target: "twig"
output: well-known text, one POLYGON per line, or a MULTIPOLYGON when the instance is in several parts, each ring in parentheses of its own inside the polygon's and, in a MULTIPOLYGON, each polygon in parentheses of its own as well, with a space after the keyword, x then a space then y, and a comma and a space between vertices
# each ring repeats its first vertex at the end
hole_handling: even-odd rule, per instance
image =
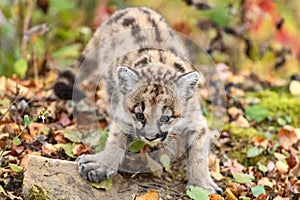
MULTIPOLYGON (((30 24, 32 12, 32 0, 27 0, 27 7, 26 14, 24 22, 23 31, 23 37, 28 30, 30 25, 30 24)), ((27 41, 24 36, 23 38, 22 36, 21 47, 21 56, 24 60, 26 57, 26 51, 27 41)))

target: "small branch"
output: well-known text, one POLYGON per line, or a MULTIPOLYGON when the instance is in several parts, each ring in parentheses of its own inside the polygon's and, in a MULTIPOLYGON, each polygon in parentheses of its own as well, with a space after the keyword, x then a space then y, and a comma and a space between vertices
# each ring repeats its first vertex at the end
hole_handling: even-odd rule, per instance
POLYGON ((32 0, 27 0, 27 7, 26 14, 24 22, 22 38, 21 45, 21 56, 24 60, 26 57, 26 51, 27 41, 24 36, 27 31, 28 31, 30 24, 32 12, 32 0))

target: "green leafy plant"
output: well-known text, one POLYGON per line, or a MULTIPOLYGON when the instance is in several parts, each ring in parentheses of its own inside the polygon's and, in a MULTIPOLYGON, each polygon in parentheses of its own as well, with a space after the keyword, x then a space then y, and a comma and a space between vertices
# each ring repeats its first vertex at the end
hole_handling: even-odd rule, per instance
POLYGON ((259 105, 253 105, 255 106, 251 106, 247 107, 245 111, 247 119, 250 120, 255 120, 259 123, 261 122, 268 116, 269 112, 267 109, 259 105))
POLYGON ((42 120, 44 124, 46 117, 52 112, 49 109, 45 108, 43 108, 37 115, 30 120, 28 115, 24 115, 24 125, 19 134, 13 138, 13 140, 7 144, 4 148, 0 153, 0 160, 2 159, 3 155, 7 148, 11 146, 12 145, 20 145, 21 143, 20 137, 31 123, 34 122, 35 122, 39 119, 43 119, 42 120))

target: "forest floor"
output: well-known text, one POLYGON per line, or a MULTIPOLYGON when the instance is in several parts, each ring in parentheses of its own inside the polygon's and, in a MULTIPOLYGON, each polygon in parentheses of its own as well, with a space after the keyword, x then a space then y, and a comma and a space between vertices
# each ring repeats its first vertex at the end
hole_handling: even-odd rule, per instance
MULTIPOLYGON (((138 192, 130 198, 143 200, 148 199, 209 199, 255 199, 259 200, 266 199, 300 199, 300 105, 299 94, 295 93, 292 87, 300 81, 291 84, 289 81, 277 79, 263 80, 252 74, 234 74, 230 73, 230 78, 225 82, 226 96, 226 113, 224 125, 219 137, 214 143, 209 159, 212 176, 224 191, 223 196, 214 194, 208 196, 206 192, 198 188, 192 188, 186 192, 186 178, 185 174, 186 162, 182 159, 178 160, 169 167, 152 174, 135 174, 121 173, 124 179, 138 186, 138 192)), ((22 199, 22 186, 24 169, 21 161, 29 154, 37 155, 55 159, 74 161, 80 155, 99 151, 103 149, 108 132, 99 130, 92 132, 93 137, 85 137, 76 131, 76 121, 73 114, 72 102, 57 99, 53 93, 52 85, 57 76, 56 72, 49 71, 46 77, 35 80, 20 80, 16 78, 0 77, 0 146, 1 150, 0 163, 0 194, 2 199, 22 199)), ((108 106, 102 98, 101 88, 96 94, 96 103, 99 113, 98 126, 104 128, 109 124, 109 117, 105 114, 108 106)), ((131 151, 149 151, 147 144, 141 147, 134 146, 131 151)), ((165 166, 168 158, 160 163, 165 166)), ((205 104, 208 108, 210 104, 205 104)))

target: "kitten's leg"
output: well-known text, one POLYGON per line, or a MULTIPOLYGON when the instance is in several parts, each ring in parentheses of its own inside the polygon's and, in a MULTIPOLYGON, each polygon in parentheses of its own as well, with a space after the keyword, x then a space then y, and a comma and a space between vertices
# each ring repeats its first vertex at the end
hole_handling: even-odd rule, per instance
POLYGON ((99 182, 110 177, 118 171, 119 164, 121 163, 124 156, 127 136, 121 131, 115 123, 111 123, 109 136, 107 140, 106 145, 103 151, 97 154, 93 155, 83 155, 78 158, 78 169, 81 176, 89 181, 94 182, 99 182))
POLYGON ((196 128, 196 130, 192 130, 188 131, 188 143, 189 147, 188 152, 188 167, 187 171, 188 181, 188 186, 196 186, 201 187, 210 191, 214 193, 222 193, 222 189, 218 187, 218 186, 213 180, 210 175, 208 163, 208 158, 210 145, 208 144, 210 143, 208 135, 208 129, 206 123, 203 123, 196 128))

